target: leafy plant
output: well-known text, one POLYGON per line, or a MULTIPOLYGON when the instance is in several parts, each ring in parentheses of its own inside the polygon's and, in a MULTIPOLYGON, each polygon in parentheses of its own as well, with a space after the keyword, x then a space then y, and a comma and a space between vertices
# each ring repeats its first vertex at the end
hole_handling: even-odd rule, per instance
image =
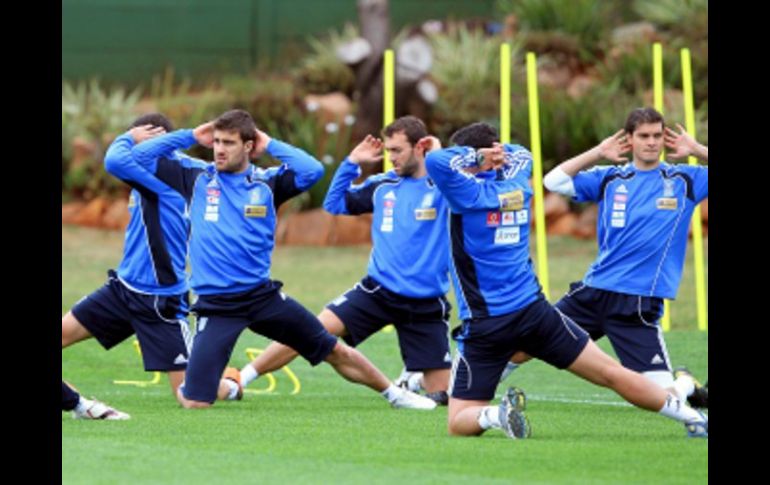
MULTIPOLYGON (((433 109, 432 132, 445 139, 460 126, 476 121, 493 121, 496 125, 499 114, 499 57, 500 39, 486 36, 482 31, 468 29, 462 26, 455 30, 444 34, 435 34, 429 37, 434 51, 434 61, 430 76, 438 86, 439 98, 433 109)), ((511 47, 512 65, 520 64, 520 44, 514 42, 511 47)), ((519 78, 515 76, 512 80, 512 90, 522 90, 519 78)))
POLYGON ((320 94, 339 91, 351 96, 354 88, 355 77, 350 67, 346 65, 337 58, 336 50, 341 45, 359 36, 358 29, 353 24, 347 23, 340 32, 331 29, 326 36, 320 38, 312 37, 308 38, 308 42, 311 52, 302 59, 300 66, 295 72, 296 78, 301 86, 308 92, 320 94))
POLYGON ((95 78, 87 82, 82 82, 74 86, 66 81, 62 85, 62 188, 80 197, 91 198, 102 192, 115 192, 121 188, 121 184, 102 169, 102 161, 107 148, 114 138, 128 127, 136 115, 136 108, 141 92, 139 88, 129 92, 119 86, 108 91, 101 87, 98 79, 95 78), (88 147, 80 157, 76 158, 73 143, 77 138, 82 147, 88 147))
POLYGON ((521 29, 528 37, 527 45, 531 42, 542 49, 548 38, 552 36, 554 45, 566 45, 575 50, 581 60, 586 61, 596 58, 600 50, 600 43, 606 35, 609 16, 611 12, 609 4, 600 0, 498 0, 497 7, 502 14, 515 14, 520 23, 521 29))

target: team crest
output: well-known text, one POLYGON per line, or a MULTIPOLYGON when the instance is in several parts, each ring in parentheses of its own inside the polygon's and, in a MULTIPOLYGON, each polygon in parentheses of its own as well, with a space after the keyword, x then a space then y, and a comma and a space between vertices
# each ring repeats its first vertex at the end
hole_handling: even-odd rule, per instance
POLYGON ((672 179, 664 179, 663 182, 663 197, 667 198, 674 197, 674 180, 672 179))

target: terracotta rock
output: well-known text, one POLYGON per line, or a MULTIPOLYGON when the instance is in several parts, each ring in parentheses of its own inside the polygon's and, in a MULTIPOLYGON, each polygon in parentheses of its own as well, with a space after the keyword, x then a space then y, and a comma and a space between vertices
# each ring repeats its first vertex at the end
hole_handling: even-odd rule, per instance
POLYGON ((86 205, 84 202, 79 201, 69 202, 71 203, 62 204, 62 223, 69 224, 73 224, 78 214, 86 205))
POLYGON ((125 199, 120 199, 112 202, 106 210, 102 218, 102 226, 110 229, 125 230, 128 224, 130 217, 128 209, 128 201, 125 199))
POLYGON ((567 94, 573 98, 579 98, 585 94, 597 83, 597 79, 590 76, 582 75, 578 75, 573 78, 570 82, 567 88, 567 94))
POLYGON ((283 239, 283 243, 291 245, 314 245, 323 246, 328 245, 333 223, 333 216, 322 209, 313 209, 313 210, 291 214, 286 220, 286 224, 285 235, 283 239))
POLYGON ((537 72, 538 82, 543 86, 563 89, 568 86, 572 77, 572 72, 568 67, 559 65, 553 63, 551 64, 547 64, 538 67, 538 74, 537 72))
POLYGON ((334 227, 328 244, 335 245, 343 245, 366 244, 371 243, 371 232, 372 214, 366 214, 358 216, 334 216, 334 227))
MULTIPOLYGON (((569 212, 569 205, 566 199, 558 193, 550 192, 544 196, 544 209, 545 217, 547 222, 552 222, 569 212)), ((533 210, 532 214, 534 214, 534 206, 533 210)))
POLYGON ((308 94, 305 98, 305 102, 306 108, 310 111, 315 111, 320 121, 324 124, 331 122, 339 124, 344 123, 344 119, 353 112, 352 101, 344 94, 339 92, 325 94, 324 95, 308 94))
POLYGON ((708 198, 707 198, 702 201, 700 205, 701 215, 701 219, 706 225, 708 222, 708 198))
POLYGON ((596 227, 598 215, 598 205, 589 205, 578 217, 577 223, 573 232, 574 236, 581 239, 591 239, 596 237, 596 227))
POLYGON ((576 227, 577 221, 577 216, 572 213, 566 213, 547 226, 547 235, 571 235, 576 227))
POLYGON ((89 202, 83 209, 79 211, 72 223, 86 226, 99 227, 101 224, 102 217, 109 204, 109 202, 104 197, 99 197, 89 202))

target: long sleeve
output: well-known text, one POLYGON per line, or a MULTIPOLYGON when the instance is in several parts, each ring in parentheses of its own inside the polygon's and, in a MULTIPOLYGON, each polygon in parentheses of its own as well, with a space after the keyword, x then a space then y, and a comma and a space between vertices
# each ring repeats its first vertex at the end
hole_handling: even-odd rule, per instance
POLYGON ((447 199, 453 211, 458 212, 479 209, 494 209, 500 207, 501 201, 498 184, 489 184, 463 171, 461 167, 466 166, 476 158, 475 150, 469 147, 453 147, 445 149, 433 151, 426 156, 426 168, 428 173, 447 199))
POLYGON ((131 151, 135 162, 154 174, 157 170, 158 159, 162 156, 170 156, 175 150, 188 148, 197 143, 192 129, 182 129, 149 139, 133 147, 131 151))

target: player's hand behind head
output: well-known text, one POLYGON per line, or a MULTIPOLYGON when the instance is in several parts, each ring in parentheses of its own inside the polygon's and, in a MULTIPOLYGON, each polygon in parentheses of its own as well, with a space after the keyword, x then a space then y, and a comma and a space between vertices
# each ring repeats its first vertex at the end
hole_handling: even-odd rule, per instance
POLYGON ((371 135, 367 135, 351 152, 348 157, 350 161, 354 163, 371 162, 377 162, 383 160, 383 142, 378 138, 371 135))

